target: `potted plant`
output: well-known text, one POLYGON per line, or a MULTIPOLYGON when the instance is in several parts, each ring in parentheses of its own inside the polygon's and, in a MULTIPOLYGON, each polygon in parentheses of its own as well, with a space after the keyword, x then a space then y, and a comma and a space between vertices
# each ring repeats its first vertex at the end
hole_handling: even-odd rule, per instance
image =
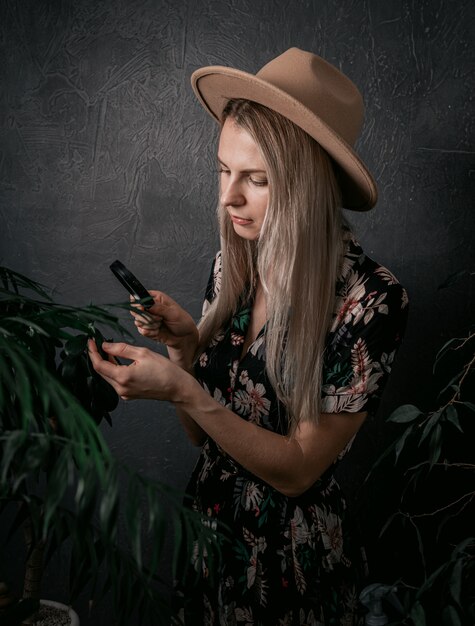
MULTIPOLYGON (((387 421, 396 431, 396 436, 371 469, 366 485, 384 480, 386 490, 392 490, 392 510, 380 529, 380 538, 384 547, 378 546, 378 551, 388 563, 387 574, 392 570, 395 576, 379 586, 373 583, 365 592, 380 598, 389 592, 399 598, 399 611, 387 605, 387 614, 392 616, 393 623, 415 626, 462 626, 475 624, 475 529, 473 525, 475 496, 473 477, 475 470, 473 450, 475 430, 475 327, 470 327, 459 337, 450 338, 438 351, 433 366, 435 398, 426 406, 402 405, 388 416, 387 421)), ((449 278, 441 287, 452 285, 453 279, 449 278)), ((458 273, 456 278, 466 274, 458 273)))
MULTIPOLYGON (((110 413, 117 404, 117 395, 94 371, 88 361, 86 347, 87 337, 94 337, 100 347, 103 337, 100 327, 115 334, 125 332, 110 307, 70 307, 53 301, 42 285, 1 266, 0 271, 0 523, 7 511, 14 513, 9 535, 22 532, 25 539, 25 576, 22 598, 9 603, 7 589, 0 584, 0 622, 15 625, 36 609, 40 593, 41 574, 57 549, 67 543, 70 556, 68 590, 70 603, 85 589, 93 601, 111 592, 118 624, 125 624, 134 612, 140 621, 148 617, 156 624, 170 624, 178 621, 171 608, 159 568, 166 532, 173 532, 174 550, 172 567, 176 573, 181 550, 205 550, 212 559, 219 548, 216 537, 196 515, 183 506, 181 496, 165 485, 140 475, 115 459, 108 447, 99 426, 102 419, 111 423, 110 413), (148 538, 150 545, 148 559, 144 558, 144 542, 148 538), (119 528, 125 528, 126 541, 119 539, 119 528)), ((8 572, 0 569, 0 580, 8 578, 8 572)))

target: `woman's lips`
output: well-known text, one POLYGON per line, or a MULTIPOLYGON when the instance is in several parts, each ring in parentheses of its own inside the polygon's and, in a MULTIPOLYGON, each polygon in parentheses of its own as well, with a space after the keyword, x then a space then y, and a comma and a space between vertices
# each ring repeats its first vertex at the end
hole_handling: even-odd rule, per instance
POLYGON ((233 223, 244 226, 250 224, 254 221, 250 219, 245 219, 231 214, 230 216, 233 223))

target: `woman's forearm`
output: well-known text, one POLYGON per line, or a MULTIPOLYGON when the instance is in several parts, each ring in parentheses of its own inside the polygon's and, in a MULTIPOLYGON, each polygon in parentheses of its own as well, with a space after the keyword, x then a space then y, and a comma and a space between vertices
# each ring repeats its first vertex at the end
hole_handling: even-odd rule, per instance
POLYGON ((186 415, 185 427, 195 434, 187 420, 194 421, 199 430, 209 436, 229 455, 252 473, 287 495, 297 495, 295 490, 302 491, 296 484, 303 469, 303 454, 298 442, 263 428, 245 420, 215 400, 194 379, 186 387, 182 401, 175 404, 179 415, 186 415))
POLYGON ((171 361, 186 371, 192 374, 193 372, 193 361, 198 343, 198 337, 191 339, 179 348, 175 348, 170 346, 167 346, 168 355, 171 361))
POLYGON ((185 432, 193 445, 198 446, 202 446, 206 438, 206 432, 200 427, 196 421, 189 416, 189 414, 178 406, 175 406, 176 413, 179 418, 185 432))
POLYGON ((317 425, 312 421, 303 421, 298 427, 294 436, 284 436, 268 430, 244 419, 212 398, 199 384, 194 378, 187 376, 175 404, 228 454, 249 471, 285 495, 293 497, 299 495, 308 489, 334 461, 356 433, 366 417, 366 412, 350 413, 320 414, 317 425))
MULTIPOLYGON (((178 404, 175 404, 175 410, 186 433, 193 445, 202 446, 206 438, 206 433, 198 424, 195 420, 190 417, 186 411, 181 408, 178 404)), ((171 361, 180 367, 194 378, 194 370, 192 364, 192 357, 191 350, 188 350, 189 354, 185 355, 183 351, 175 350, 177 349, 168 348, 169 357, 171 361)))

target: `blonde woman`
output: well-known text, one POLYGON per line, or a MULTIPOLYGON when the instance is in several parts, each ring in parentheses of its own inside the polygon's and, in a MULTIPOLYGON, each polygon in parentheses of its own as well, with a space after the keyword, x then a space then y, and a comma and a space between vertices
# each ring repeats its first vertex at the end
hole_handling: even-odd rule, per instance
POLYGON ((149 318, 134 315, 139 333, 168 345, 168 359, 150 350, 121 343, 103 346, 107 354, 132 360, 131 367, 102 360, 92 342, 89 347, 95 368, 125 399, 146 398, 173 401, 188 437, 202 450, 188 487, 193 507, 211 521, 222 522, 233 530, 222 561, 211 585, 205 563, 189 561, 201 574, 199 586, 184 590, 186 623, 220 625, 251 624, 263 626, 357 624, 357 584, 360 562, 345 525, 345 503, 333 474, 367 415, 376 410, 406 323, 407 294, 391 272, 366 256, 346 223, 340 208, 365 211, 375 206, 377 194, 373 178, 352 148, 362 125, 363 109, 360 93, 347 77, 316 55, 293 48, 268 63, 256 75, 220 66, 203 68, 193 73, 192 84, 199 101, 220 123, 218 155, 220 185, 219 212, 221 248, 214 261, 199 327, 168 295, 155 291, 149 318))

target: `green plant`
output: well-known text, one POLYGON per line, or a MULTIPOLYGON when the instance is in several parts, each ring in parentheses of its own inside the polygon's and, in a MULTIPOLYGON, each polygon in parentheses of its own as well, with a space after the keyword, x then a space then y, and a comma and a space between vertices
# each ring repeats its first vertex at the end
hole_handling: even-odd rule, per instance
MULTIPOLYGON (((111 423, 110 414, 117 404, 117 394, 91 369, 86 352, 87 337, 94 337, 100 346, 103 337, 98 325, 114 333, 125 333, 117 318, 105 308, 91 305, 82 308, 61 305, 53 301, 41 285, 6 268, 0 268, 0 522, 7 510, 15 509, 14 520, 6 540, 21 527, 27 544, 24 597, 39 597, 40 573, 60 546, 67 544, 70 554, 69 594, 72 603, 84 589, 94 601, 111 592, 119 625, 125 623, 136 612, 142 621, 148 617, 156 624, 175 622, 159 568, 167 533, 173 532, 174 548, 172 570, 177 576, 180 554, 194 547, 213 560, 219 549, 217 538, 195 514, 182 505, 181 496, 165 485, 140 475, 113 457, 99 427, 102 418, 111 423), (144 559, 144 540, 149 540, 150 554, 144 559)), ((0 576, 8 579, 8 572, 2 570, 0 576)))
POLYGON ((396 624, 456 626, 475 623, 475 534, 473 526, 473 516, 475 497, 474 485, 473 436, 475 432, 475 329, 470 329, 463 337, 450 339, 438 352, 433 367, 436 389, 435 407, 425 410, 413 405, 401 405, 386 419, 398 429, 397 436, 374 465, 370 475, 374 477, 391 455, 404 480, 397 507, 386 521, 381 531, 381 536, 389 534, 393 541, 406 556, 406 573, 398 581, 390 581, 397 586, 399 596, 404 606, 404 613, 397 618, 396 624))

